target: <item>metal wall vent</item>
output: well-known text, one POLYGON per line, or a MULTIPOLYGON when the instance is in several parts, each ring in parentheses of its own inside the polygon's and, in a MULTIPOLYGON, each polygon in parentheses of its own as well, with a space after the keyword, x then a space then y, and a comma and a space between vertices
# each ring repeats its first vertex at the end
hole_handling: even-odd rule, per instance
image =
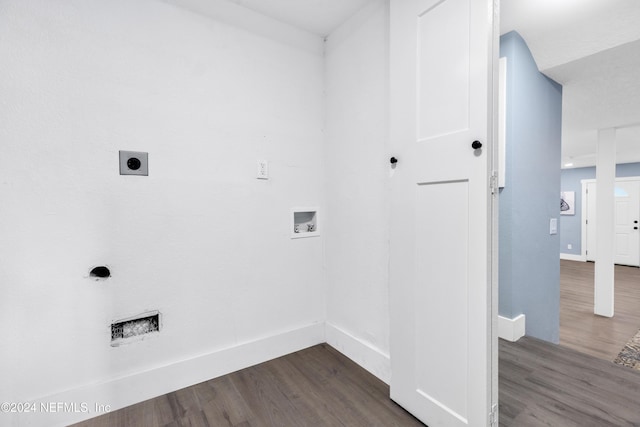
POLYGON ((155 332, 159 332, 160 328, 160 312, 154 312, 152 313, 146 313, 139 317, 121 320, 111 324, 111 342, 114 346, 128 341, 136 337, 140 337, 155 332))

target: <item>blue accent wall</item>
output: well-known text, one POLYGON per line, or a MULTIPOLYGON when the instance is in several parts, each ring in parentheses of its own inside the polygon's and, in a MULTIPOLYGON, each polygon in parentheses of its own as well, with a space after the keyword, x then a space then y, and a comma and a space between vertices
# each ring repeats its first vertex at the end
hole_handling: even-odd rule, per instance
POLYGON ((560 269, 559 264, 560 242, 559 235, 549 235, 549 223, 551 218, 560 218, 559 194, 560 190, 562 86, 540 73, 526 43, 518 33, 511 32, 502 36, 500 40, 500 55, 507 58, 506 169, 505 188, 500 191, 500 211, 499 228, 500 232, 499 309, 500 315, 511 318, 524 313, 526 317, 526 334, 555 343, 559 343, 559 285, 560 269))
POLYGON ((575 191, 575 215, 561 215, 560 222, 560 249, 561 253, 581 255, 581 228, 582 208, 581 179, 595 179, 595 167, 588 167, 586 168, 563 169, 561 173, 561 191, 575 191), (572 249, 568 250, 568 244, 572 244, 572 249))
MULTIPOLYGON (((581 255, 582 245, 581 237, 582 213, 582 189, 581 180, 586 179, 595 179, 596 175, 596 171, 595 167, 587 167, 583 168, 565 169, 561 171, 561 191, 575 191, 575 215, 562 215, 560 221, 560 251, 566 254, 581 255), (568 249, 568 244, 572 244, 572 249, 568 249)), ((616 177, 625 177, 640 176, 640 163, 616 164, 616 177)))

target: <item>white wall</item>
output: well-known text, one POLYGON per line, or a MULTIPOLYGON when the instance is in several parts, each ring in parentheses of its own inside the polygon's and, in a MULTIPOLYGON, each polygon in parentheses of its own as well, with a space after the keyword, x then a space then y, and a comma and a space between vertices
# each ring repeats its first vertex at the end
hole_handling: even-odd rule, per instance
POLYGON ((389 189, 388 104, 388 1, 378 0, 363 9, 328 37, 325 48, 325 82, 327 95, 325 156, 326 178, 326 226, 330 231, 326 237, 327 295, 327 341, 386 382, 389 378, 388 248, 389 232, 389 189))
MULTIPOLYGON (((269 346, 252 348, 252 363, 322 341, 325 312, 323 237, 290 240, 290 207, 298 205, 323 206, 323 41, 264 18, 261 29, 272 28, 278 37, 270 38, 192 12, 152 0, 8 0, 0 3, 0 138, 3 147, 0 162, 0 328, 1 334, 0 401, 67 399, 76 389, 116 407, 209 377, 215 371, 190 372, 190 363, 224 350, 216 363, 237 370, 235 347, 280 336, 269 346), (119 347, 110 347, 110 322, 156 308, 162 315, 162 330, 155 338, 119 347), (120 150, 149 151, 149 177, 118 176, 118 154, 120 150), (114 277, 100 283, 87 278, 89 269, 97 265, 109 265, 114 277), (270 161, 270 181, 255 180, 257 158, 270 161), (154 388, 148 380, 153 370, 173 372, 154 388), (109 383, 119 381, 123 389, 109 389, 109 383), (306 327, 313 333, 295 334, 306 327)), ((339 242, 358 238, 340 253, 358 259, 356 251, 374 245, 373 262, 345 267, 344 277, 351 287, 330 317, 356 334, 372 333, 370 339, 382 348, 387 348, 386 307, 383 299, 386 265, 376 264, 385 255, 385 233, 363 228, 384 218, 386 206, 375 199, 373 173, 384 174, 385 159, 372 153, 383 145, 377 122, 371 129, 345 137, 361 139, 361 148, 349 148, 331 168, 330 181, 344 180, 331 204, 335 211, 330 225, 338 227, 339 242), (363 210, 341 211, 335 204, 353 196, 363 210), (366 180, 348 175, 368 161, 372 170, 366 180), (363 306, 353 318, 342 312, 358 298, 363 306), (355 268, 367 271, 357 278, 355 268)), ((342 268, 331 255, 332 289, 340 285, 334 277, 342 268)), ((366 76, 367 85, 377 85, 383 76, 366 76)), ((380 53, 364 51, 365 61, 380 53)), ((337 43, 332 49, 336 55, 344 55, 337 43)), ((243 12, 236 7, 234 16, 242 20, 243 12)), ((62 422, 50 417, 45 425, 62 422)))

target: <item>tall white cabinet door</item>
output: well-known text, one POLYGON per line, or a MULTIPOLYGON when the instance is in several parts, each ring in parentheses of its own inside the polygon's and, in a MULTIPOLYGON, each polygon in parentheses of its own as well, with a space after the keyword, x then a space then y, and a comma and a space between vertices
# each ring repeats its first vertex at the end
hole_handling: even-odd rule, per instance
POLYGON ((391 398, 431 427, 444 426, 488 425, 492 406, 492 387, 497 387, 492 348, 491 211, 490 167, 493 145, 489 138, 492 121, 492 91, 493 67, 497 65, 493 31, 494 2, 482 0, 391 0, 390 19, 391 143, 397 162, 392 180, 390 290, 391 334, 391 398))

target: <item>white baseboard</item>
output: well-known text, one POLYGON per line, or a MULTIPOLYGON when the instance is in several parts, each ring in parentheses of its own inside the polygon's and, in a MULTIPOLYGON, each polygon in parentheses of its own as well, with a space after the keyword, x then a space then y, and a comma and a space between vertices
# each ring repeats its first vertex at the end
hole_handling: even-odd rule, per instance
POLYGON ((586 262, 586 257, 582 257, 584 256, 578 254, 574 254, 560 253, 560 259, 562 260, 566 260, 577 261, 586 262))
POLYGON ((387 384, 390 382, 391 374, 390 356, 379 349, 355 337, 347 332, 332 324, 327 322, 325 327, 326 331, 326 342, 340 352, 349 358, 372 374, 387 384))
POLYGON ((525 316, 526 315, 522 314, 512 319, 507 318, 499 315, 498 322, 498 334, 500 338, 513 342, 518 340, 525 335, 525 316))
POLYGON ((65 391, 33 401, 37 408, 59 402, 75 405, 75 408, 62 409, 54 413, 41 411, 18 414, 5 425, 26 426, 64 426, 103 414, 95 409, 95 405, 108 405, 111 411, 115 410, 245 368, 318 344, 325 342, 325 323, 317 323, 300 328, 181 361, 165 366, 108 381, 103 383, 89 385, 65 391), (87 411, 82 411, 82 402, 87 406, 87 411))

